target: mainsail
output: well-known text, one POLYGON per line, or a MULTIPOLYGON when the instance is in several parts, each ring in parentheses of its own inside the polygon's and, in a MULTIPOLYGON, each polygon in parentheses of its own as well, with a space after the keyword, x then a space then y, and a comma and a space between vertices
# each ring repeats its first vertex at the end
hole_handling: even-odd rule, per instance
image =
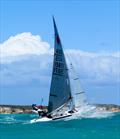
POLYGON ((53 68, 51 84, 50 91, 49 102, 48 109, 48 113, 52 113, 50 112, 54 111, 62 106, 63 106, 71 100, 72 98, 71 94, 70 81, 68 73, 68 70, 66 62, 65 57, 62 46, 61 42, 56 25, 54 18, 53 17, 54 29, 55 34, 54 49, 54 55, 53 68))

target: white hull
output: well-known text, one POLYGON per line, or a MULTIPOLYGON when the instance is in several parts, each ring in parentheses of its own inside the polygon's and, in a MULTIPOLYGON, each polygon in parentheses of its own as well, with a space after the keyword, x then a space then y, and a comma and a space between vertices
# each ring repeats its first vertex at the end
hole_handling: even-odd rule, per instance
POLYGON ((44 122, 52 121, 52 117, 51 119, 46 117, 44 117, 42 118, 34 119, 29 122, 31 123, 44 122))
POLYGON ((43 117, 41 118, 31 120, 30 123, 36 123, 41 122, 45 122, 57 120, 64 119, 73 115, 69 114, 68 114, 66 115, 60 116, 52 118, 43 117))
POLYGON ((32 110, 32 112, 38 114, 38 111, 34 110, 32 110))

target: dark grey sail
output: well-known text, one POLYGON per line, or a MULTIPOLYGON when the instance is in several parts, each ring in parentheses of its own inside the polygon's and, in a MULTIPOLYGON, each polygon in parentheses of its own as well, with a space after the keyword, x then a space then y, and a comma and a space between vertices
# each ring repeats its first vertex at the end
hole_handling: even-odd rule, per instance
POLYGON ((66 62, 65 57, 62 46, 61 42, 56 25, 54 18, 53 17, 54 30, 55 34, 54 51, 54 55, 53 68, 51 84, 50 90, 49 103, 48 108, 48 112, 50 113, 55 110, 59 108, 66 103, 70 101, 72 97, 71 96, 70 80, 69 79, 68 70, 66 62))

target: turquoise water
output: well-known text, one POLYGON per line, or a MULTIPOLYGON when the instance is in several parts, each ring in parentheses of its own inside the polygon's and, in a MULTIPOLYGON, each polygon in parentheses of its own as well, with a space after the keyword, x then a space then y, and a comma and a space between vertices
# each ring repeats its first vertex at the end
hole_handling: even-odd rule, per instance
POLYGON ((77 117, 77 118, 65 121, 65 120, 58 121, 54 121, 43 123, 36 123, 32 124, 31 125, 30 120, 36 118, 36 115, 28 114, 1 114, 0 117, 0 139, 120 139, 120 113, 116 113, 118 114, 114 114, 111 116, 107 116, 103 118, 101 118, 97 116, 93 118, 90 117, 84 118, 77 117))

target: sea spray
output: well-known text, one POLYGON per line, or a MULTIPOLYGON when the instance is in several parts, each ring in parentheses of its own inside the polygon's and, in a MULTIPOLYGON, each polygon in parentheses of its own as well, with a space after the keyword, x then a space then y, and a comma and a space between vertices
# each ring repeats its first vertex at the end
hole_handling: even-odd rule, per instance
POLYGON ((74 114, 70 117, 65 119, 65 121, 70 120, 76 119, 87 118, 99 118, 97 119, 103 118, 107 118, 113 116, 114 114, 115 113, 104 110, 97 109, 97 107, 93 105, 86 105, 82 107, 78 110, 78 112, 74 114))

